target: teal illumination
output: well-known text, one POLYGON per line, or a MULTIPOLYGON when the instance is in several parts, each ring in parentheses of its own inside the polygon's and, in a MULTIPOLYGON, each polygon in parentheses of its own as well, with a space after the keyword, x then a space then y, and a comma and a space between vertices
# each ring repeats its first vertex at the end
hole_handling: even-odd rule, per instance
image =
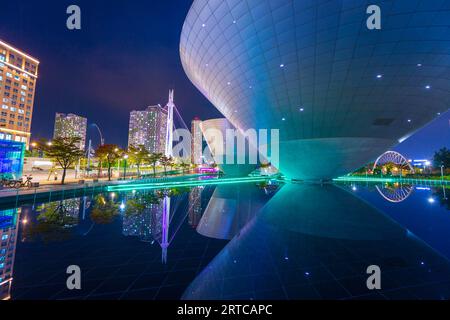
POLYGON ((405 178, 389 177, 383 178, 373 177, 369 177, 344 176, 332 180, 335 182, 365 182, 388 183, 392 183, 396 182, 405 184, 422 185, 450 185, 450 181, 446 180, 432 179, 415 179, 405 178))
POLYGON ((248 183, 252 183, 270 180, 270 177, 247 177, 243 178, 228 178, 205 180, 185 181, 154 183, 130 184, 111 186, 107 187, 107 191, 128 191, 148 189, 162 189, 167 188, 188 187, 192 187, 210 185, 222 185, 227 184, 248 183))

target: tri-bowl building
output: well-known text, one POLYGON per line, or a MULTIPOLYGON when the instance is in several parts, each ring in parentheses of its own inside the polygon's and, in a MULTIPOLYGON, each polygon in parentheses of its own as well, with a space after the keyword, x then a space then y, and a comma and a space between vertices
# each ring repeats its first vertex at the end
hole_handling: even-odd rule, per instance
POLYGON ((419 1, 401 0, 383 1, 341 0, 195 0, 184 23, 181 39, 180 50, 183 66, 190 80, 235 127, 241 129, 280 129, 280 171, 288 177, 307 180, 326 180, 349 172, 373 160, 380 154, 401 142, 448 109, 450 97, 450 4, 446 1, 419 1), (368 5, 377 5, 381 10, 381 29, 368 29, 368 5))

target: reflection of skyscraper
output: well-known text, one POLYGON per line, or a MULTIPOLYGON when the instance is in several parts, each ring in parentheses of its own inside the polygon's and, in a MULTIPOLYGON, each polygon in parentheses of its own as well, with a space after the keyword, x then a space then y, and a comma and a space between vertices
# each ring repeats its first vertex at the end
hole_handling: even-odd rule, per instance
MULTIPOLYGON (((122 233, 126 236, 137 236, 143 241, 150 241, 154 240, 162 247, 162 261, 164 264, 167 260, 167 252, 169 247, 177 232, 185 221, 188 213, 184 210, 178 210, 181 203, 185 203, 186 199, 187 193, 184 193, 180 196, 174 196, 174 200, 166 194, 157 204, 151 203, 139 203, 139 207, 143 204, 146 208, 139 212, 139 208, 136 212, 124 216, 123 221, 123 228, 122 233)), ((137 197, 129 200, 143 199, 145 195, 139 194, 137 197)))
POLYGON ((19 221, 18 216, 17 209, 0 211, 0 300, 6 300, 10 299, 10 293, 13 276, 13 270, 17 240, 18 222, 19 221))
POLYGON ((146 109, 142 111, 133 111, 130 113, 128 146, 135 146, 144 145, 147 150, 152 153, 165 153, 165 147, 167 124, 167 111, 159 105, 154 106, 150 106, 146 109))
POLYGON ((203 164, 202 163, 202 144, 203 136, 200 125, 202 121, 197 118, 195 118, 191 123, 191 158, 192 164, 197 165, 203 164))
POLYGON ((202 193, 205 187, 202 186, 198 187, 192 188, 189 194, 189 205, 188 218, 188 222, 191 227, 195 228, 197 227, 202 215, 202 193))
POLYGON ((159 233, 157 219, 160 215, 160 213, 163 209, 161 204, 148 204, 141 214, 140 213, 129 215, 125 215, 123 219, 123 227, 122 234, 125 236, 134 236, 138 237, 141 241, 150 242, 154 239, 154 233, 159 233))

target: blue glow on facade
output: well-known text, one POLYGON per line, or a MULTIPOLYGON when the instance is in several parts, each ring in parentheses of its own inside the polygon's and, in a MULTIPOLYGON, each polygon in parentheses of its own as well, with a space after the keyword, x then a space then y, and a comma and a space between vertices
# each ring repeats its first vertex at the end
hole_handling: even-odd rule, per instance
POLYGON ((6 178, 20 178, 22 175, 24 157, 25 149, 25 144, 20 142, 16 142, 10 141, 0 140, 0 176, 6 178))

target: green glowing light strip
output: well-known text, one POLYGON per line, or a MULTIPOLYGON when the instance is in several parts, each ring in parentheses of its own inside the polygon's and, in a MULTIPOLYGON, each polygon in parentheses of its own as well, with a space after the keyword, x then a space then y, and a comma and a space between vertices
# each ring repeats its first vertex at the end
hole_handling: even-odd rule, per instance
POLYGON ((111 186, 107 187, 107 191, 127 191, 147 189, 175 188, 176 187, 191 187, 209 185, 237 184, 240 183, 251 183, 265 181, 271 179, 268 177, 260 177, 256 178, 252 177, 250 178, 228 178, 213 180, 200 180, 192 181, 172 182, 162 183, 140 184, 129 184, 125 185, 111 186))
POLYGON ((369 178, 361 177, 354 177, 348 176, 350 177, 342 177, 334 179, 332 181, 339 182, 391 182, 396 182, 414 184, 422 184, 445 185, 450 185, 450 181, 446 180, 432 179, 422 179, 400 178, 379 178, 373 177, 369 178))
POLYGON ((396 180, 392 178, 379 178, 371 177, 373 178, 357 177, 338 177, 340 178, 333 179, 333 181, 340 182, 359 182, 357 181, 366 182, 395 182, 396 180))

